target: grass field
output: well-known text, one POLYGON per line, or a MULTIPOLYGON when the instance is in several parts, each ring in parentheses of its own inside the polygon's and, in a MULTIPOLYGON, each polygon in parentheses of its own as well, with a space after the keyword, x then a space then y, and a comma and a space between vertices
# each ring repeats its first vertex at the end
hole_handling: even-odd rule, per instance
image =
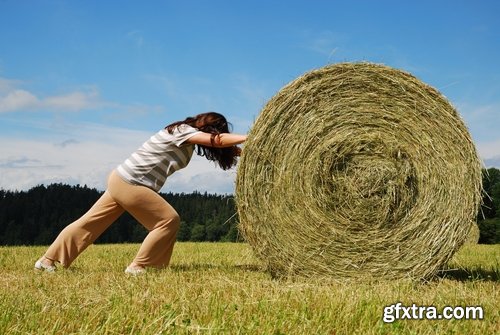
POLYGON ((142 277, 128 277, 122 272, 137 250, 138 245, 92 245, 74 264, 71 269, 59 271, 55 274, 35 272, 32 268, 34 262, 44 251, 46 247, 0 247, 0 334, 335 334, 498 334, 500 330, 500 245, 465 245, 449 265, 450 270, 431 282, 417 283, 404 280, 396 281, 362 282, 327 280, 275 280, 265 273, 246 244, 219 243, 177 243, 171 267, 161 271, 151 271, 142 277), (400 320, 386 324, 382 320, 384 307, 397 302, 407 305, 434 305, 439 310, 446 306, 483 306, 484 320, 400 320))

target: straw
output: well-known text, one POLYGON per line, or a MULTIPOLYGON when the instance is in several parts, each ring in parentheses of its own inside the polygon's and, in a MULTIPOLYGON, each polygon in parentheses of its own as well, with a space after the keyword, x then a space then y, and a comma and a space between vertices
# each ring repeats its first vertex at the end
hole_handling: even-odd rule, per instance
POLYGON ((279 277, 300 276, 330 276, 342 278, 430 278, 445 265, 465 241, 474 224, 481 199, 481 163, 466 126, 453 106, 439 92, 408 73, 382 65, 367 63, 340 63, 309 72, 285 86, 265 105, 248 136, 238 170, 236 185, 236 198, 242 234, 273 276, 279 277))

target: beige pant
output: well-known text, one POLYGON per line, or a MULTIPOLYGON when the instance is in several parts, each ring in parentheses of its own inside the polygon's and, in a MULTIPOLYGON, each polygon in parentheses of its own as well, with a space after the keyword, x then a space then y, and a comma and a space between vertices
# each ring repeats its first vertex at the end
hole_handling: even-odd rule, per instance
POLYGON ((144 186, 132 185, 124 181, 114 170, 108 178, 108 188, 101 197, 86 214, 63 229, 59 235, 46 252, 45 257, 51 260, 60 262, 64 267, 69 267, 76 257, 99 237, 124 211, 128 212, 150 232, 144 240, 133 262, 140 266, 163 267, 168 265, 171 257, 177 232, 179 228, 180 220, 178 215, 174 208, 170 205, 156 192, 144 186))

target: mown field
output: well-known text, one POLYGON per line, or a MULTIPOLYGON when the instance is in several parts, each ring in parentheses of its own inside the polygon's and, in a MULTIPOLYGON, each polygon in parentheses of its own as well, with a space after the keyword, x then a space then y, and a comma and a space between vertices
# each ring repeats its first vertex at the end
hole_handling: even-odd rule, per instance
POLYGON ((46 247, 0 247, 0 334, 498 334, 500 330, 500 245, 465 245, 449 265, 450 270, 428 283, 404 281, 355 282, 332 279, 326 280, 275 280, 265 273, 247 244, 219 243, 177 243, 171 267, 165 270, 153 271, 142 277, 128 277, 122 272, 137 250, 138 245, 93 245, 76 261, 71 269, 52 274, 35 272, 32 268, 34 262, 44 251, 46 247), (389 324, 382 321, 384 307, 397 302, 407 305, 433 305, 440 309, 446 306, 483 306, 484 320, 400 320, 389 324))

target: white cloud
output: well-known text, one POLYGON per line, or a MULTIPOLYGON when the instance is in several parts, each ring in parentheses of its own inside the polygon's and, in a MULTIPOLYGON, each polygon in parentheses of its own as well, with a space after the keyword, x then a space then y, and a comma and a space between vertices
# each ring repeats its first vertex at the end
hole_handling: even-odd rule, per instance
POLYGON ((500 153, 500 132, 498 132, 498 125, 500 122, 500 103, 494 103, 486 105, 474 105, 474 104, 462 102, 456 105, 466 124, 469 129, 478 151, 482 159, 488 164, 499 161, 500 153))
POLYGON ((14 90, 9 92, 4 96, 0 98, 0 112, 9 112, 13 111, 31 109, 35 108, 41 104, 38 98, 29 92, 24 90, 14 90))
POLYGON ((20 81, 0 78, 0 113, 23 111, 46 110, 55 111, 76 111, 94 108, 100 106, 107 105, 100 98, 98 90, 93 87, 87 88, 83 90, 79 90, 65 94, 41 97, 27 90, 18 88, 23 83, 20 81))
POLYGON ((40 107, 49 109, 64 110, 75 111, 87 109, 94 108, 102 104, 99 97, 99 93, 94 89, 86 92, 79 91, 70 93, 65 95, 54 96, 45 98, 41 102, 40 107))
POLYGON ((500 168, 500 155, 498 156, 487 159, 484 160, 484 164, 486 168, 494 167, 499 168, 500 168))
POLYGON ((193 154, 192 160, 186 168, 178 171, 169 177, 162 191, 167 192, 182 192, 189 193, 195 191, 223 194, 234 192, 234 185, 236 173, 235 169, 225 171, 215 166, 213 162, 211 162, 200 156, 193 154))
POLYGON ((106 172, 114 165, 115 161, 120 154, 115 151, 120 149, 112 145, 87 141, 71 146, 62 146, 53 144, 50 140, 25 140, 2 138, 1 142, 5 144, 0 150, 0 155, 4 158, 0 165, 0 187, 7 189, 26 189, 38 184, 49 182, 67 182, 85 184, 94 187, 103 188, 106 172))
POLYGON ((476 146, 479 153, 482 158, 486 160, 489 159, 497 158, 497 160, 500 156, 500 138, 492 141, 480 141, 476 143, 476 146))
POLYGON ((6 92, 8 92, 15 89, 21 82, 17 80, 8 79, 0 77, 0 94, 2 94, 6 92))

